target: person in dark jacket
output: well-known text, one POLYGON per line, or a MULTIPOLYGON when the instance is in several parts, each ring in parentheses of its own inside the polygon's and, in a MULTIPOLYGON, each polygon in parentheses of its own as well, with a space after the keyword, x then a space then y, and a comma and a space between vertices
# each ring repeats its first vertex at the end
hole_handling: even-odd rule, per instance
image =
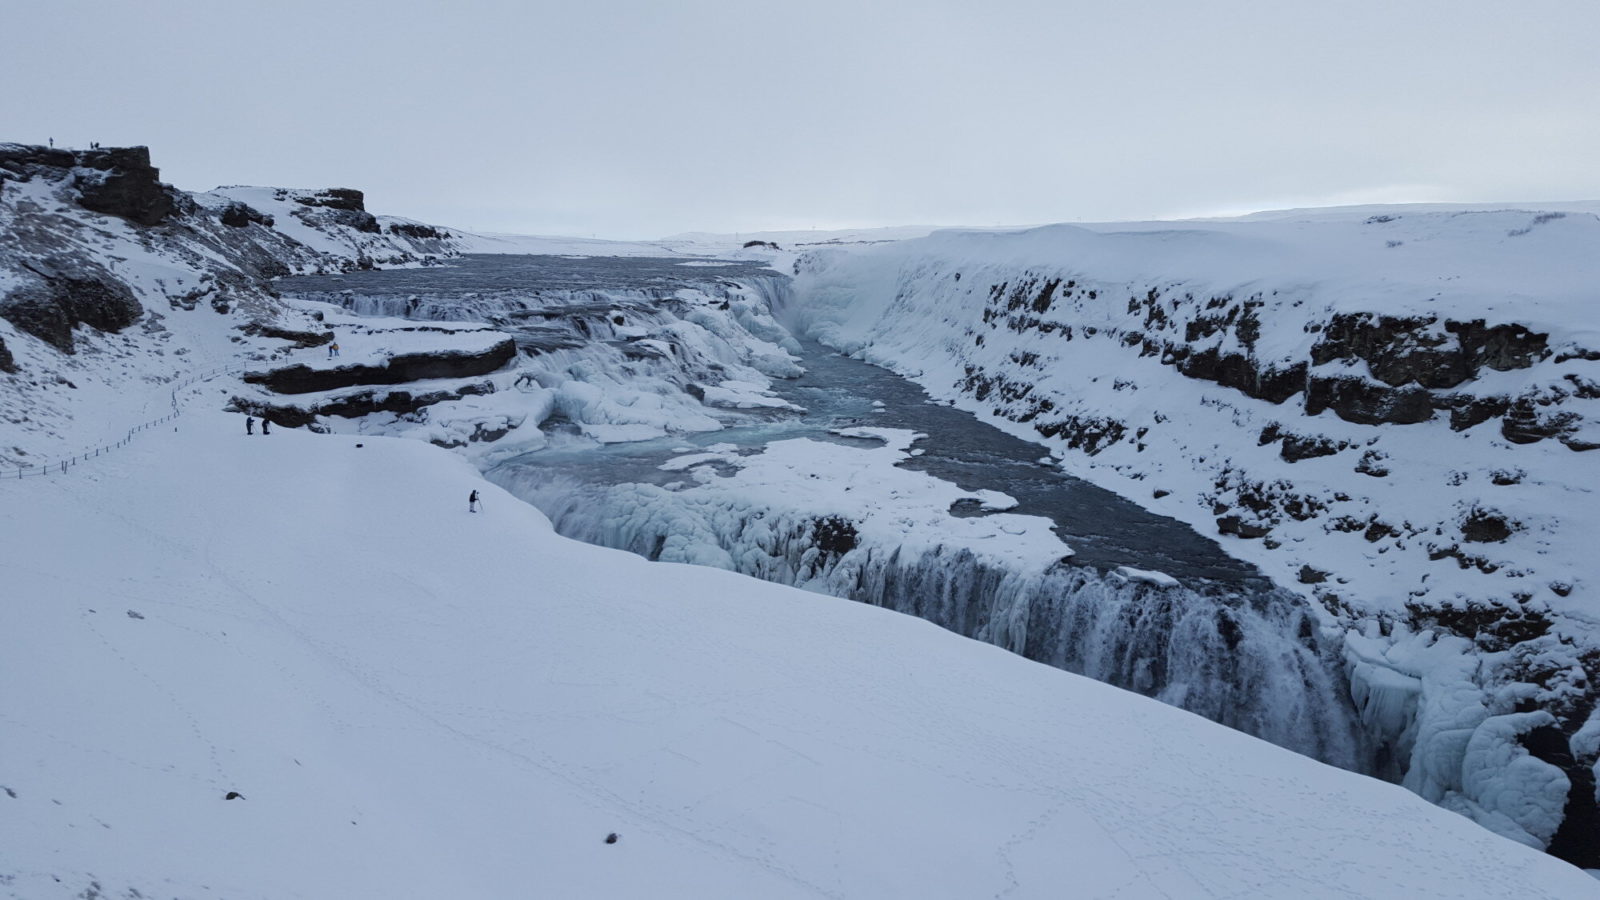
POLYGON ((246 424, 247 430, 247 435, 252 435, 254 432, 255 419, 251 416, 247 416, 246 424))
POLYGON ((270 433, 269 424, 270 426, 270 421, 265 417, 261 420, 262 430, 261 434, 266 435, 270 433))
POLYGON ((469 512, 476 512, 479 501, 479 497, 478 493, 474 488, 469 495, 469 512))

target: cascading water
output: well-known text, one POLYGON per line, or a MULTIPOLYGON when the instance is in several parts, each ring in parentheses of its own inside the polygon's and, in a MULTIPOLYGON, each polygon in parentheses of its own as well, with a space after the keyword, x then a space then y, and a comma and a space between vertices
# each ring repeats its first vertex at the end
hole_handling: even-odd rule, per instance
POLYGON ((1035 660, 1142 693, 1335 765, 1371 772, 1373 752, 1356 721, 1337 648, 1299 597, 1276 588, 1182 526, 1035 463, 1041 450, 983 425, 965 413, 930 403, 920 388, 887 372, 797 342, 770 317, 787 300, 788 280, 766 269, 684 273, 667 261, 498 261, 461 267, 347 275, 331 291, 325 278, 285 286, 362 314, 492 322, 518 336, 525 369, 541 383, 649 384, 680 394, 748 370, 790 379, 774 385, 780 397, 808 411, 802 416, 722 410, 724 430, 640 444, 543 450, 501 462, 488 477, 542 509, 565 535, 663 560, 710 565, 904 612, 1035 660), (925 454, 900 463, 949 482, 999 488, 1052 518, 1077 554, 1072 561, 1026 566, 958 543, 916 546, 858 535, 848 516, 723 495, 704 496, 683 488, 696 477, 659 469, 684 443, 733 442, 753 454, 778 437, 821 438, 841 423, 898 426, 933 435, 925 454), (1122 563, 1161 570, 1182 577, 1182 587, 1161 588, 1108 574, 1122 563), (710 305, 682 303, 685 288, 710 298, 710 305), (784 352, 800 356, 806 375, 784 352))
POLYGON ((1031 659, 1136 691, 1345 769, 1367 770, 1371 753, 1360 735, 1339 670, 1338 649, 1321 641, 1316 621, 1298 597, 1278 589, 1207 584, 1166 589, 1120 578, 1089 567, 1058 563, 1034 572, 1017 571, 966 548, 940 546, 921 552, 859 540, 847 521, 772 507, 698 500, 655 484, 586 484, 533 464, 510 464, 491 471, 491 479, 541 508, 563 535, 661 560, 716 566, 918 616, 959 634, 992 643, 1031 659))

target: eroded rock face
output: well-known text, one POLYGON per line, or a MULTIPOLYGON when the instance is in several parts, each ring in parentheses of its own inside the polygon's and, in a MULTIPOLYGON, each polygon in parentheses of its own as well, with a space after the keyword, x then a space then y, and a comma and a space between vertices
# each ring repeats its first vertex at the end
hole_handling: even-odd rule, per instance
POLYGON ((303 193, 295 197, 295 202, 304 205, 361 212, 365 212, 363 191, 346 188, 328 188, 312 193, 303 193))
POLYGON ((80 325, 88 325, 103 331, 119 331, 137 321, 144 313, 143 307, 127 285, 98 266, 59 257, 27 263, 25 279, 0 299, 0 315, 19 329, 43 340, 65 353, 74 352, 73 329, 80 325))
POLYGON ((328 369, 315 369, 301 364, 264 372, 249 373, 242 377, 247 382, 262 385, 278 394, 301 394, 364 385, 384 385, 439 378, 464 378, 485 375, 502 367, 516 357, 516 345, 509 337, 482 351, 439 351, 427 353, 400 354, 390 358, 382 365, 354 365, 328 369))
POLYGON ((222 209, 220 218, 223 224, 235 228, 241 228, 246 227, 253 223, 260 224, 266 227, 271 227, 275 221, 273 217, 265 214, 244 203, 232 203, 222 209))
POLYGON ((332 342, 334 335, 333 331, 304 331, 285 328, 266 322, 250 322, 239 329, 247 334, 256 335, 290 341, 300 348, 308 348, 325 345, 332 342))
MULTIPOLYGON (((249 413, 267 419, 283 427, 300 427, 311 425, 318 416, 337 416, 345 418, 356 418, 375 413, 383 412, 406 415, 445 401, 458 400, 470 395, 486 395, 494 392, 493 384, 486 381, 461 386, 455 389, 413 393, 405 390, 373 390, 361 391, 309 406, 299 406, 291 404, 268 404, 235 396, 227 407, 232 411, 249 413)), ((506 432, 490 436, 489 430, 480 428, 473 440, 495 440, 506 432)))
POLYGON ((173 189, 159 181, 159 170, 151 165, 147 147, 99 149, 78 152, 79 172, 74 182, 81 195, 77 203, 86 209, 120 217, 142 225, 153 226, 165 221, 176 210, 176 197, 173 189))
POLYGON ((178 191, 159 181, 159 170, 151 165, 148 147, 136 147, 72 150, 13 144, 0 144, 0 167, 16 179, 25 181, 40 175, 60 180, 70 174, 78 205, 91 211, 120 217, 141 225, 152 226, 166 221, 180 206, 178 191))
POLYGON ((451 236, 449 231, 418 223, 394 223, 388 226, 389 233, 420 239, 442 239, 451 236))

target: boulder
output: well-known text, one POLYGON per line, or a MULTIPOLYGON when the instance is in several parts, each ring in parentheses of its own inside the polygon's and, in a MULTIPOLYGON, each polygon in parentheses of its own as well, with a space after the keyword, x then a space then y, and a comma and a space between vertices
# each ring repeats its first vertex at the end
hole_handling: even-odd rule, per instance
POLYGON ((127 285, 102 269, 57 257, 28 263, 24 281, 0 299, 0 315, 19 329, 43 340, 65 353, 74 352, 73 329, 82 323, 104 331, 119 331, 137 321, 144 313, 143 307, 127 285))

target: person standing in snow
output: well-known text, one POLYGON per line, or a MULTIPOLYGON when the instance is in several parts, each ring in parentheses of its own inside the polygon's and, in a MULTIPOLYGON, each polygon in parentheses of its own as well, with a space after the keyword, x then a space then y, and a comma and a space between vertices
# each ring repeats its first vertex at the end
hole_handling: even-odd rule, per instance
POLYGON ((469 512, 477 512, 477 505, 479 502, 479 497, 478 493, 474 488, 469 495, 469 512))
POLYGON ((262 434, 266 435, 270 433, 269 429, 270 421, 265 417, 261 420, 262 428, 262 434))
POLYGON ((247 435, 252 435, 254 431, 255 418, 247 415, 246 425, 247 429, 247 435))

